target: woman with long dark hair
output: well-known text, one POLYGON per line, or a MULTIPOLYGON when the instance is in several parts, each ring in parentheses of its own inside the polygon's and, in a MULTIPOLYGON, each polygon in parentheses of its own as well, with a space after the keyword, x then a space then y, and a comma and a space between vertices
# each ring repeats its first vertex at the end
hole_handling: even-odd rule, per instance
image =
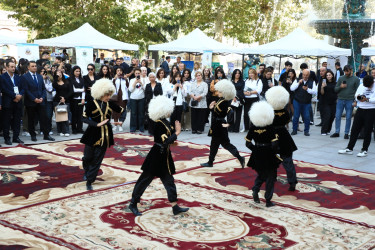
POLYGON ((161 68, 157 71, 156 76, 156 81, 160 83, 162 83, 161 84, 163 91, 163 95, 168 97, 169 98, 172 93, 173 85, 171 88, 171 85, 168 79, 168 78, 165 77, 165 70, 161 68))
POLYGON ((288 92, 290 97, 289 96, 289 101, 287 109, 291 116, 292 117, 293 117, 294 111, 293 103, 294 95, 294 91, 292 91, 291 92, 290 87, 296 79, 297 78, 296 73, 294 69, 291 69, 287 71, 287 77, 283 80, 282 85, 288 92))
POLYGON ((146 67, 147 71, 147 77, 151 72, 151 70, 148 66, 148 60, 147 59, 143 59, 141 62, 141 67, 146 67))
POLYGON ((266 94, 267 90, 276 85, 277 85, 277 81, 272 77, 273 72, 271 68, 266 68, 263 75, 262 81, 263 87, 262 91, 260 95, 263 97, 265 97, 265 92, 266 94))
MULTIPOLYGON (((116 70, 116 74, 113 80, 113 84, 114 84, 116 90, 115 95, 115 97, 113 101, 119 106, 126 110, 127 102, 129 98, 128 93, 128 88, 129 84, 127 79, 125 78, 123 68, 121 67, 117 67, 116 70)), ((119 124, 119 120, 122 114, 114 111, 112 114, 112 118, 114 119, 114 122, 119 124)), ((119 125, 113 127, 113 131, 116 131, 117 127, 119 132, 123 132, 122 123, 121 126, 119 125)))
POLYGON ((95 73, 95 65, 91 63, 87 65, 87 71, 88 71, 87 75, 83 76, 84 82, 85 92, 86 94, 85 99, 86 97, 86 102, 94 100, 93 99, 91 95, 91 88, 97 79, 97 77, 95 73))
POLYGON ((107 65, 102 65, 100 69, 98 74, 98 78, 97 80, 104 78, 106 78, 110 80, 112 79, 109 66, 107 65))
POLYGON ((168 78, 169 78, 169 81, 171 84, 174 79, 175 74, 178 72, 179 72, 179 70, 177 66, 175 65, 173 65, 170 71, 170 74, 168 78))
POLYGON ((73 88, 73 95, 71 100, 71 104, 70 106, 72 114, 72 122, 71 120, 72 132, 74 134, 81 133, 85 132, 83 130, 83 124, 82 119, 83 109, 85 102, 85 94, 84 81, 81 74, 81 68, 78 66, 74 66, 71 71, 70 75, 69 80, 73 88))
POLYGON ((249 78, 245 81, 245 86, 243 91, 244 93, 245 98, 244 113, 244 130, 247 131, 249 130, 250 124, 249 111, 251 107, 255 102, 259 101, 259 94, 261 93, 263 86, 262 82, 258 77, 258 75, 255 69, 251 68, 250 68, 248 72, 248 74, 249 78))
POLYGON ((326 77, 318 86, 318 92, 320 107, 321 116, 322 121, 321 134, 324 135, 329 135, 332 127, 333 122, 335 118, 336 108, 337 94, 334 89, 336 85, 334 74, 329 68, 326 73, 326 77))
POLYGON ((206 112, 207 107, 206 96, 208 92, 208 86, 203 80, 202 76, 202 72, 198 71, 195 74, 196 81, 191 83, 190 95, 191 99, 190 104, 192 129, 192 134, 202 134, 204 130, 205 120, 204 122, 205 117, 204 116, 206 112))
POLYGON ((237 69, 236 68, 233 72, 232 77, 232 82, 236 90, 236 95, 232 101, 231 103, 231 107, 234 112, 234 123, 231 124, 229 128, 229 132, 233 132, 238 133, 240 130, 240 126, 243 107, 243 105, 245 102, 244 98, 245 98, 243 90, 245 85, 245 83, 243 79, 241 70, 237 69))
MULTIPOLYGON (((183 86, 185 90, 186 96, 184 101, 188 104, 190 101, 190 97, 189 95, 191 86, 192 76, 191 71, 188 69, 184 69, 183 72, 182 76, 182 80, 183 86)), ((189 111, 189 109, 187 106, 187 110, 183 110, 182 119, 181 125, 183 130, 188 131, 192 130, 191 129, 191 115, 189 111)))
POLYGON ((217 101, 219 99, 216 92, 215 88, 215 84, 219 81, 226 78, 224 71, 221 67, 217 67, 215 70, 214 78, 211 83, 210 86, 210 91, 212 95, 211 97, 210 104, 213 101, 217 101))
POLYGON ((183 104, 184 99, 186 95, 186 94, 181 78, 180 72, 176 72, 173 78, 172 85, 173 83, 173 89, 172 98, 175 104, 175 107, 173 113, 172 113, 170 118, 171 124, 174 124, 176 120, 177 121, 181 123, 182 118, 183 104))
MULTIPOLYGON (((53 99, 53 104, 55 108, 58 104, 63 104, 67 105, 68 109, 67 112, 69 112, 71 98, 73 94, 73 88, 71 84, 64 76, 61 70, 57 69, 54 73, 53 78, 53 88, 55 89, 56 93, 53 99)), ((61 136, 66 136, 66 137, 70 136, 69 131, 69 122, 68 120, 66 121, 56 122, 57 129, 57 133, 61 136)))

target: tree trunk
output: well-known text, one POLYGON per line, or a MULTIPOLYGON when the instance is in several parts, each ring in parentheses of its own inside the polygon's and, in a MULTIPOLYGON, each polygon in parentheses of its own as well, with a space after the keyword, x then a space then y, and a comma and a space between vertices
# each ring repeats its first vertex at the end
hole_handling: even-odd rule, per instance
POLYGON ((223 22, 223 15, 221 11, 219 10, 217 13, 215 21, 215 38, 217 41, 222 42, 223 36, 224 23, 223 22))

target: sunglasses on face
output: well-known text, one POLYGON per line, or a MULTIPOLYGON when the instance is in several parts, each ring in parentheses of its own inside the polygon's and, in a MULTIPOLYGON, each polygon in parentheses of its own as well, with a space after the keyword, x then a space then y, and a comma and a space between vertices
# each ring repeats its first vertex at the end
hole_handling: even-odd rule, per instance
POLYGON ((93 71, 95 69, 91 68, 87 68, 88 71, 93 71))

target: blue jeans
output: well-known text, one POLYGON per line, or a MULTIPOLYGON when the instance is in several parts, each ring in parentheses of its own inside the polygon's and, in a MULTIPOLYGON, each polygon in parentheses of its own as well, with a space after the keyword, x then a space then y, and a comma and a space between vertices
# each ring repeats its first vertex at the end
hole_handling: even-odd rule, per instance
POLYGON ((335 133, 340 133, 341 120, 341 116, 343 112, 344 108, 345 108, 346 113, 346 117, 345 134, 349 134, 350 129, 351 125, 351 120, 353 108, 352 105, 353 101, 351 100, 346 100, 338 99, 336 107, 335 127, 336 127, 335 133))
POLYGON ((140 99, 138 100, 134 99, 130 99, 131 116, 130 117, 130 132, 134 132, 137 130, 141 131, 142 133, 144 130, 144 126, 145 106, 145 99, 140 99))
POLYGON ((302 115, 303 120, 305 125, 304 132, 309 132, 310 122, 310 111, 311 103, 305 104, 299 102, 294 99, 293 102, 294 111, 293 120, 293 131, 297 131, 298 127, 298 124, 300 115, 302 115))

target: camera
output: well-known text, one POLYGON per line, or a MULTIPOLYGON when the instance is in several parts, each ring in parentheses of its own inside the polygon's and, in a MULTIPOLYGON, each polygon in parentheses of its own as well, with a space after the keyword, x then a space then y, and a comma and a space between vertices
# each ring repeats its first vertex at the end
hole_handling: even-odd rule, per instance
POLYGON ((46 71, 42 74, 47 75, 47 72, 46 71))
POLYGON ((359 95, 358 97, 357 95, 357 100, 360 101, 363 99, 367 98, 366 97, 365 95, 359 95))
POLYGON ((140 79, 140 75, 139 75, 135 77, 137 78, 135 79, 140 79))

